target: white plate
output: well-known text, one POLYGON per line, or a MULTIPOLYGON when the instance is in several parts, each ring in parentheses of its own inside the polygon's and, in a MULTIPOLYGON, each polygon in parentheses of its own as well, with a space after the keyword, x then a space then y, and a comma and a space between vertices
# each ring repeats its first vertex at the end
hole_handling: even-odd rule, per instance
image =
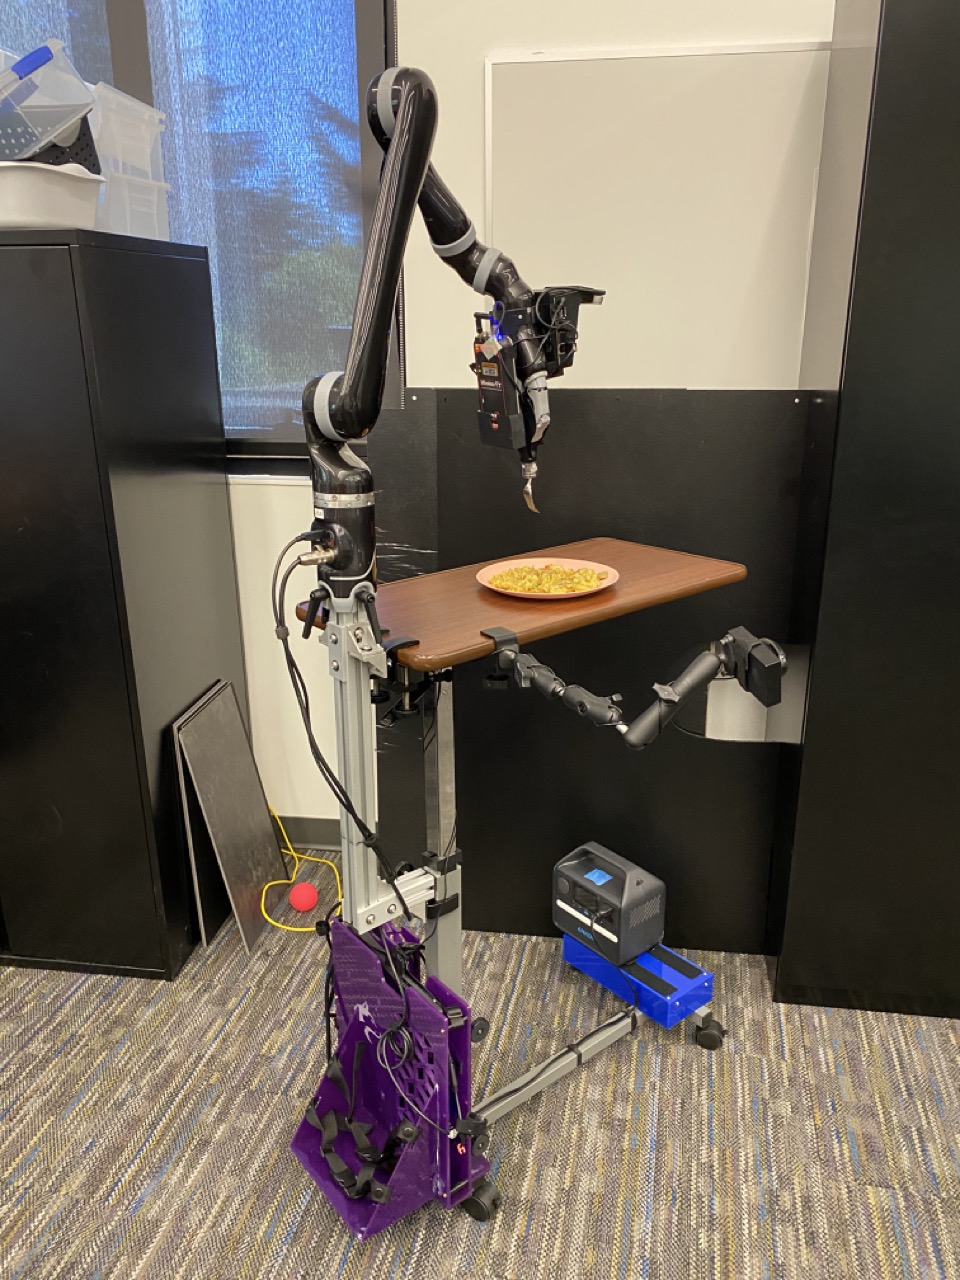
POLYGON ((598 562, 562 557, 525 556, 488 565, 477 572, 476 579, 484 587, 507 596, 544 602, 568 600, 594 594, 613 586, 619 579, 618 571, 609 566, 598 562), (551 594, 536 592, 513 591, 492 584, 491 578, 511 569, 526 567, 543 568, 549 565, 554 565, 567 569, 589 569, 606 574, 605 580, 596 587, 578 591, 551 594))

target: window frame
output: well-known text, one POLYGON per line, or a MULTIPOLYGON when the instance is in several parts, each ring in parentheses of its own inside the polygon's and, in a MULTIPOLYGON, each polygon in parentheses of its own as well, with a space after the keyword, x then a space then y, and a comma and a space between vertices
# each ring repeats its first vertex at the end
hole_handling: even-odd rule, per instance
MULTIPOLYGON (((355 21, 357 56, 357 98, 360 118, 362 211, 364 240, 366 244, 379 186, 379 175, 384 156, 365 124, 366 87, 374 76, 397 61, 397 25, 396 0, 355 0, 355 21)), ((104 0, 110 44, 115 87, 153 105, 154 97, 147 28, 145 0, 104 0)), ((306 464, 307 448, 305 440, 250 438, 223 428, 231 470, 248 473, 253 469, 271 474, 303 473, 306 464)), ((386 408, 401 406, 405 375, 403 289, 402 277, 397 304, 397 322, 392 339, 384 403, 386 408)), ((303 385, 312 377, 327 370, 304 368, 303 385)))

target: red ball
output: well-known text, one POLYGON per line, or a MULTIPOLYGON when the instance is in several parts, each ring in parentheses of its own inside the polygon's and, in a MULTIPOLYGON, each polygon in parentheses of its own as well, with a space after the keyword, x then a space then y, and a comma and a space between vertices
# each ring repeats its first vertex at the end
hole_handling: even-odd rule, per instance
POLYGON ((318 899, 318 892, 314 885, 308 882, 300 882, 293 886, 289 894, 289 900, 292 907, 299 912, 308 912, 316 906, 318 899))

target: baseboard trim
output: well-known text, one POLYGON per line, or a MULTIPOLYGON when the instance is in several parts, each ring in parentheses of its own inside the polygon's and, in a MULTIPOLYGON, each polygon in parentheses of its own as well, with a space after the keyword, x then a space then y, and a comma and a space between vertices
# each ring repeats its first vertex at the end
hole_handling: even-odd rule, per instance
POLYGON ((778 983, 773 988, 773 999, 777 1002, 859 1010, 933 1017, 960 1018, 960 998, 933 996, 914 996, 901 993, 881 993, 853 990, 825 988, 778 983))
POLYGON ((0 952, 0 966, 110 975, 133 978, 135 977, 171 981, 173 976, 164 969, 144 968, 70 960, 23 956, 18 954, 0 952))

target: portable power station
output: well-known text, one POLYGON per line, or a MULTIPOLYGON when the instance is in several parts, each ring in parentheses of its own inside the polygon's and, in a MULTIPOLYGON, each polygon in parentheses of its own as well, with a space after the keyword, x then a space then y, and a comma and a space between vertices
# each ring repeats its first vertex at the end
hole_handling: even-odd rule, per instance
POLYGON ((559 860, 554 869, 553 921, 560 931, 577 939, 617 966, 624 965, 658 944, 664 935, 665 885, 661 880, 623 857, 594 842, 587 842, 559 860))

